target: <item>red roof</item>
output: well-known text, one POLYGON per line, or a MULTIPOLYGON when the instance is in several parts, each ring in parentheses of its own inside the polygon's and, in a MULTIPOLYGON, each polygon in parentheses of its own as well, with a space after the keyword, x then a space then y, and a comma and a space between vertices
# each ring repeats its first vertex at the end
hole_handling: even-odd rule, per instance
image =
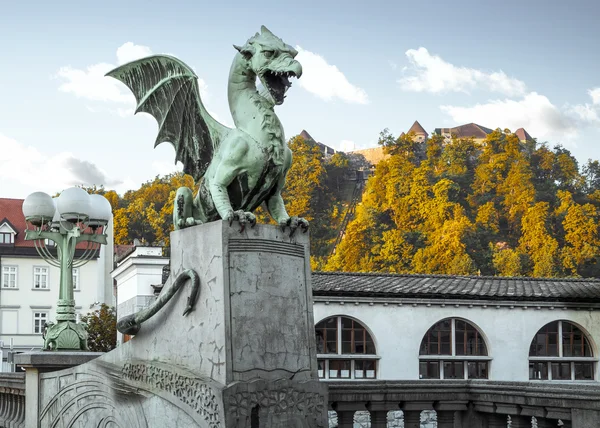
POLYGON ((521 142, 522 141, 533 141, 533 138, 527 132, 524 128, 518 128, 515 133, 521 142))
POLYGON ((17 234, 14 243, 15 247, 34 247, 33 241, 24 241, 26 225, 24 216, 22 212, 23 199, 18 199, 0 198, 0 224, 7 220, 16 230, 17 234))
MULTIPOLYGON (((35 247, 34 241, 24 241, 27 225, 22 211, 23 199, 0 198, 0 224, 8 221, 13 229, 16 229, 17 235, 15 236, 14 245, 16 247, 35 247)), ((75 247, 78 249, 86 249, 88 244, 85 242, 81 242, 75 247)))
POLYGON ((409 130, 408 133, 412 132, 416 134, 417 135, 423 135, 428 136, 428 134, 420 124, 418 121, 415 121, 414 123, 409 130))

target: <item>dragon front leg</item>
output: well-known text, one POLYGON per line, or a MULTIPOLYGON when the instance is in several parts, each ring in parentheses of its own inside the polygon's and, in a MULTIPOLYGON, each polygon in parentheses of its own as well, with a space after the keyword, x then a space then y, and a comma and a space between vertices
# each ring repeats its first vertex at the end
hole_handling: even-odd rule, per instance
POLYGON ((279 225, 284 233, 286 227, 290 227, 290 232, 289 237, 293 236, 297 229, 301 228, 305 234, 309 227, 309 222, 303 218, 295 216, 289 216, 287 212, 282 198, 280 193, 275 193, 267 202, 267 207, 270 214, 279 225))

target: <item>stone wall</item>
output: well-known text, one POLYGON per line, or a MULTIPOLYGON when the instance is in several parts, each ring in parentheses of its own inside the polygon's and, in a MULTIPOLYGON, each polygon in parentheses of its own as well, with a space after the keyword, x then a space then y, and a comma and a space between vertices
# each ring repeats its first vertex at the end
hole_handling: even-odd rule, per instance
POLYGON ((24 428, 25 424, 25 377, 24 373, 0 373, 0 427, 24 428))

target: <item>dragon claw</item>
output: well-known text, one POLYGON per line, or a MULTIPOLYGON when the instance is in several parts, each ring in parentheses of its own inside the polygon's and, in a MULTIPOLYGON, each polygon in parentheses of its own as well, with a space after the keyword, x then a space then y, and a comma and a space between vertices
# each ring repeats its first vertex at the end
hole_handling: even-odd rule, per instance
POLYGON ((229 225, 232 226, 234 221, 238 221, 240 225, 240 229, 239 232, 241 233, 244 231, 247 224, 251 224, 250 225, 252 229, 256 224, 256 216, 250 212, 246 212, 242 210, 238 210, 236 211, 232 211, 227 217, 228 222, 229 220, 229 225))
POLYGON ((295 216, 292 216, 287 219, 280 222, 281 231, 285 233, 285 228, 288 227, 290 228, 290 232, 289 237, 292 237, 296 231, 299 227, 303 230, 303 234, 307 232, 309 227, 309 222, 303 218, 295 216))

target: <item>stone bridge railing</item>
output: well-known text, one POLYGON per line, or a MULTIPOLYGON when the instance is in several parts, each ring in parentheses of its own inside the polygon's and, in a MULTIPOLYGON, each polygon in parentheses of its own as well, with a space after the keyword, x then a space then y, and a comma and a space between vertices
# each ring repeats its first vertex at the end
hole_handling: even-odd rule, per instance
POLYGON ((0 373, 0 428, 25 428, 25 373, 0 373))
POLYGON ((364 381, 328 382, 330 408, 337 412, 339 428, 352 428, 355 411, 369 411, 372 428, 387 427, 387 412, 402 410, 404 415, 404 428, 420 428, 420 413, 425 410, 436 410, 438 428, 461 428, 507 427, 507 420, 511 421, 511 428, 531 427, 534 416, 538 428, 555 427, 590 428, 600 426, 600 387, 599 383, 518 382, 445 380, 441 381, 422 380, 418 381, 364 381))

